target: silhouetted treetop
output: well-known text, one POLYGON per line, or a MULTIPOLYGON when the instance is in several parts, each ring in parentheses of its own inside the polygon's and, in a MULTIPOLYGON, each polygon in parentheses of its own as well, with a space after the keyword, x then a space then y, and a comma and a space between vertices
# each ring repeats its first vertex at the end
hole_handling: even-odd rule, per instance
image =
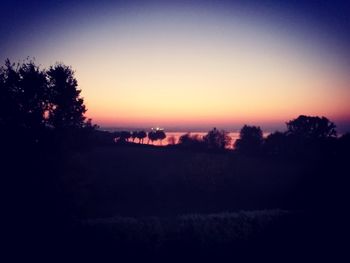
POLYGON ((156 128, 158 129, 153 129, 148 133, 148 137, 149 139, 152 143, 157 140, 161 140, 160 141, 162 144, 162 140, 166 138, 166 134, 165 134, 164 130, 160 129, 156 128))
POLYGON ((162 141, 162 140, 166 138, 166 134, 165 134, 164 130, 157 130, 156 132, 158 140, 162 141))
POLYGON ((190 133, 187 133, 180 136, 178 144, 182 147, 184 148, 191 149, 204 149, 205 147, 203 140, 198 134, 191 135, 190 133))
POLYGON ((0 67, 0 124, 2 133, 6 130, 8 134, 12 139, 25 141, 29 143, 37 143, 44 139, 52 142, 55 140, 59 145, 67 144, 72 144, 87 137, 87 133, 97 127, 92 125, 90 120, 85 120, 84 114, 86 110, 83 99, 80 95, 80 91, 76 80, 72 68, 63 64, 57 64, 49 68, 49 70, 40 69, 33 61, 28 59, 24 62, 15 64, 6 59, 5 65, 0 67), (50 136, 48 131, 56 131, 64 129, 64 132, 56 132, 54 137, 50 136), (71 129, 75 129, 74 134, 71 129))
POLYGON ((290 121, 286 123, 287 127, 287 134, 305 138, 315 138, 313 139, 323 138, 336 137, 337 133, 335 128, 336 128, 335 124, 333 123, 325 117, 311 116, 300 115, 299 117, 290 121))
POLYGON ((57 64, 50 68, 47 73, 49 81, 49 86, 51 90, 49 119, 49 123, 56 128, 61 128, 70 127, 79 128, 83 126, 85 118, 84 114, 86 110, 84 103, 83 98, 80 97, 81 90, 77 89, 77 81, 74 76, 74 72, 71 67, 61 64, 57 64))
POLYGON ((21 64, 14 64, 7 60, 5 61, 5 67, 1 67, 0 76, 0 124, 12 127, 23 128, 29 128, 37 129, 44 126, 45 122, 44 117, 44 113, 48 107, 48 90, 45 72, 41 70, 31 60, 21 64))
POLYGON ((112 133, 114 134, 114 141, 120 143, 124 143, 128 141, 129 141, 130 138, 132 138, 132 132, 128 131, 120 131, 112 133))
POLYGON ((223 130, 219 131, 218 129, 214 128, 208 132, 203 138, 203 141, 206 145, 208 149, 215 149, 220 150, 224 149, 230 144, 231 140, 231 139, 227 132, 223 130))
POLYGON ((143 143, 143 139, 147 137, 147 133, 146 132, 142 130, 143 131, 139 131, 137 134, 137 138, 139 139, 139 143, 143 143))
POLYGON ((240 152, 247 154, 256 154, 260 152, 263 140, 263 134, 261 128, 256 126, 252 126, 244 125, 242 129, 240 131, 239 139, 237 139, 234 146, 237 151, 240 152))
POLYGON ((272 155, 276 155, 283 154, 286 152, 287 144, 287 140, 288 138, 286 134, 282 132, 276 131, 276 132, 269 134, 264 141, 263 148, 265 153, 272 155))

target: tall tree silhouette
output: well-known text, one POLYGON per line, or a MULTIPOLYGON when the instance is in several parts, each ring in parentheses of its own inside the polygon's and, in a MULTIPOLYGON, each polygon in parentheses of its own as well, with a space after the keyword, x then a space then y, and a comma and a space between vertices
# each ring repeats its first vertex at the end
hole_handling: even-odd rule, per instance
POLYGON ((137 138, 139 139, 139 143, 142 143, 143 144, 144 137, 145 139, 147 137, 147 133, 146 132, 142 130, 143 131, 139 131, 137 134, 137 138))
POLYGON ((50 68, 47 73, 49 81, 49 86, 51 90, 50 95, 50 102, 49 123, 54 127, 58 129, 67 128, 83 128, 85 119, 84 114, 86 110, 84 103, 83 98, 80 97, 81 90, 77 88, 78 86, 77 81, 74 76, 74 71, 68 66, 61 64, 57 64, 51 67, 50 68))
POLYGON ((157 140, 160 140, 160 144, 162 144, 163 139, 167 138, 166 137, 166 135, 164 131, 165 130, 157 130, 156 133, 157 140))
POLYGON ((263 136, 261 128, 256 126, 252 126, 244 125, 240 132, 239 139, 236 140, 235 145, 235 149, 239 152, 246 154, 256 154, 260 152, 263 140, 263 136))
POLYGON ((25 127, 33 129, 38 129, 44 127, 44 112, 46 111, 48 103, 48 98, 45 72, 41 71, 33 62, 23 64, 19 69, 20 79, 19 85, 20 91, 18 95, 20 110, 23 117, 25 127))
POLYGON ((14 64, 7 60, 6 59, 5 66, 1 68, 0 73, 0 125, 6 125, 8 129, 11 127, 19 129, 39 129, 44 127, 45 123, 44 114, 48 106, 48 92, 45 72, 41 70, 30 60, 22 64, 14 64))
POLYGON ((6 127, 8 128, 15 127, 20 127, 23 119, 20 119, 20 106, 18 102, 18 93, 20 93, 19 82, 20 82, 20 78, 17 65, 17 69, 13 68, 16 66, 6 59, 5 66, 1 67, 0 72, 0 120, 1 130, 6 127))
POLYGON ((6 59, 5 65, 0 70, 0 130, 2 138, 6 138, 4 143, 11 147, 15 143, 19 145, 28 144, 32 145, 41 142, 46 128, 46 121, 44 114, 48 108, 48 91, 45 71, 39 69, 32 60, 28 60, 22 63, 15 64, 6 59))

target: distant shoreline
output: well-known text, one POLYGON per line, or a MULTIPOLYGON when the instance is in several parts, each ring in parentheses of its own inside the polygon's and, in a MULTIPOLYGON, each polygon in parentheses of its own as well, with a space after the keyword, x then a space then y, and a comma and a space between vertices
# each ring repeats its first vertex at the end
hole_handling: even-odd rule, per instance
MULTIPOLYGON (((121 127, 99 127, 98 129, 102 131, 107 131, 111 132, 120 131, 130 131, 130 132, 134 131, 138 131, 142 130, 149 131, 153 128, 152 127, 142 128, 121 127)), ((208 130, 202 129, 187 129, 187 130, 182 128, 176 129, 175 128, 171 129, 164 128, 164 131, 167 133, 184 133, 182 134, 191 133, 207 133, 210 129, 215 128, 213 127, 211 128, 206 129, 208 130)), ((228 132, 229 133, 239 133, 240 131, 240 129, 232 130, 216 127, 219 130, 224 130, 228 132)), ((274 132, 269 130, 268 133, 274 132)))

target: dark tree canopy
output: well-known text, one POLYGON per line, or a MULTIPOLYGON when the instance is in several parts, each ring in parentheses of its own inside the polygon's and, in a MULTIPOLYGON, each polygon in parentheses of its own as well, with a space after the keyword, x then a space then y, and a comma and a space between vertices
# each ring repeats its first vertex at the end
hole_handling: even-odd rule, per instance
POLYGON ((137 138, 139 139, 139 143, 143 143, 144 137, 145 139, 147 137, 147 133, 146 132, 142 130, 142 131, 137 132, 137 138))
POLYGON ((249 154, 255 154, 260 152, 263 140, 263 134, 261 128, 257 126, 252 126, 244 125, 240 132, 239 139, 237 139, 234 146, 237 151, 242 153, 249 154))
POLYGON ((265 153, 269 154, 270 155, 277 155, 285 153, 287 149, 287 138, 286 134, 282 132, 276 131, 276 132, 269 134, 264 141, 263 148, 265 153))
POLYGON ((153 141, 157 140, 157 136, 155 131, 151 130, 153 131, 148 132, 148 138, 153 144, 153 141))
POLYGON ((287 127, 287 134, 305 138, 315 139, 324 138, 336 137, 337 134, 335 129, 336 127, 334 123, 333 123, 325 117, 311 116, 300 115, 299 117, 290 121, 286 123, 287 127))
POLYGON ((49 70, 42 70, 31 60, 15 64, 6 59, 5 65, 0 68, 0 120, 1 132, 6 132, 6 136, 10 137, 15 140, 20 140, 32 143, 37 143, 45 138, 49 140, 47 136, 49 132, 62 130, 64 128, 64 132, 56 133, 56 141, 63 145, 64 140, 67 145, 74 141, 77 142, 85 137, 88 131, 95 130, 96 126, 92 125, 90 120, 85 120, 84 114, 86 110, 83 99, 80 94, 73 70, 69 67, 62 64, 57 64, 49 68, 49 70), (75 135, 73 135, 72 129, 75 129, 75 135), (70 142, 66 139, 70 136, 70 142))
POLYGON ((203 141, 205 145, 206 145, 208 149, 212 149, 221 150, 225 149, 230 143, 231 139, 226 131, 223 130, 219 131, 218 129, 214 128, 208 132, 203 138, 203 141))
POLYGON ((161 141, 162 143, 162 140, 166 138, 166 134, 165 133, 163 130, 158 130, 156 131, 157 137, 157 139, 161 141))
POLYGON ((166 138, 166 134, 165 134, 164 130, 158 129, 152 129, 148 134, 148 135, 149 140, 153 143, 154 141, 159 140, 162 142, 162 140, 166 138))
POLYGON ((50 102, 49 122, 53 127, 58 128, 79 128, 83 127, 85 119, 84 114, 86 110, 83 99, 80 96, 81 90, 77 89, 78 84, 74 76, 74 72, 71 67, 61 64, 57 64, 50 68, 47 73, 49 82, 50 92, 50 102))
POLYGON ((137 137, 138 131, 132 131, 131 134, 132 141, 134 142, 137 137))
POLYGON ((200 135, 196 134, 192 135, 189 133, 187 133, 180 136, 178 144, 182 147, 184 148, 193 149, 200 149, 204 148, 204 146, 203 139, 198 136, 200 135))
POLYGON ((44 114, 48 107, 49 96, 45 72, 39 69, 39 67, 35 65, 33 61, 28 61, 22 64, 14 64, 7 60, 6 59, 5 66, 0 68, 0 125, 4 125, 8 127, 18 128, 35 129, 42 128, 45 124, 44 114))
POLYGON ((117 132, 114 132, 114 140, 119 143, 123 143, 127 142, 131 137, 132 139, 132 133, 128 131, 121 131, 117 132))

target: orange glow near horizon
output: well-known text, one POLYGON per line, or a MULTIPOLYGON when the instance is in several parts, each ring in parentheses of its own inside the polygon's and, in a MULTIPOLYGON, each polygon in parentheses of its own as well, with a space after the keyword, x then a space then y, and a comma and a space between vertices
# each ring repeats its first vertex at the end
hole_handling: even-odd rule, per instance
POLYGON ((349 119, 350 108, 348 101, 350 94, 347 77, 334 70, 325 69, 316 65, 312 67, 304 61, 274 61, 280 66, 264 65, 258 65, 258 61, 251 61, 251 64, 239 69, 235 68, 234 58, 221 58, 221 65, 214 65, 215 57, 202 58, 201 64, 197 62, 198 58, 187 56, 183 58, 186 63, 192 65, 185 68, 181 66, 167 65, 168 61, 177 61, 176 57, 159 58, 158 65, 145 65, 155 57, 144 57, 143 63, 137 60, 122 61, 120 65, 126 65, 126 68, 113 68, 109 71, 101 72, 95 83, 88 72, 77 72, 88 109, 88 116, 104 126, 141 126, 183 124, 181 125, 199 126, 205 124, 226 125, 243 123, 284 122, 301 114, 325 116, 335 121, 349 119), (102 86, 109 92, 102 93, 97 89, 88 88, 102 86), (105 84, 100 79, 108 79, 105 84))

